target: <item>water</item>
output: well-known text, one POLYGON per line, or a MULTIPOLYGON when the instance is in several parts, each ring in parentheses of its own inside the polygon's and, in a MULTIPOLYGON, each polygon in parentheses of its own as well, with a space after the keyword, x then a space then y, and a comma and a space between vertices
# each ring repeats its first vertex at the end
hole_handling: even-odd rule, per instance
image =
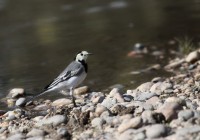
POLYGON ((94 91, 101 91, 115 84, 121 84, 128 88, 134 88, 142 83, 150 80, 156 76, 167 76, 171 75, 163 70, 144 74, 134 75, 128 75, 130 71, 142 69, 154 64, 160 63, 162 66, 167 63, 170 56, 168 54, 169 49, 177 49, 177 47, 168 45, 167 42, 175 37, 182 37, 187 36, 196 40, 200 40, 200 0, 161 0, 118 0, 114 1, 100 0, 93 1, 85 0, 68 1, 62 0, 57 1, 51 0, 44 1, 38 0, 0 0, 0 97, 5 97, 10 89, 16 87, 22 87, 26 89, 28 93, 33 94, 37 93, 63 70, 74 57, 75 53, 81 50, 86 50, 95 54, 88 59, 89 67, 89 74, 83 85, 89 85, 94 91), (125 55, 131 50, 133 45, 138 42, 146 44, 156 45, 158 49, 165 51, 165 59, 161 60, 149 55, 142 58, 129 58, 125 55))

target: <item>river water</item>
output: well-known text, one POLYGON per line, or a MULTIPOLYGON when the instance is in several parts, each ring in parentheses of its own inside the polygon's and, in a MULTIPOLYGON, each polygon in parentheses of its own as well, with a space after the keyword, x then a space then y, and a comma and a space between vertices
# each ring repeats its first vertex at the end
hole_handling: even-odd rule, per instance
POLYGON ((168 41, 176 38, 180 38, 186 36, 195 40, 200 40, 200 0, 143 0, 75 0, 77 1, 69 0, 44 0, 0 0, 0 97, 5 97, 10 89, 16 87, 24 87, 28 93, 33 94, 37 93, 63 70, 74 57, 77 52, 81 50, 86 50, 95 54, 88 59, 89 67, 89 71, 88 76, 82 85, 88 85, 93 91, 102 91, 115 84, 121 84, 130 89, 135 87, 144 82, 149 81, 154 77, 158 76, 165 77, 171 75, 163 70, 135 75, 130 75, 129 72, 146 68, 154 64, 160 64, 164 66, 172 56, 168 55, 169 49, 177 50, 177 45, 169 45, 168 41), (165 52, 165 59, 158 59, 148 54, 141 58, 128 58, 127 54, 137 42, 147 44, 165 52))

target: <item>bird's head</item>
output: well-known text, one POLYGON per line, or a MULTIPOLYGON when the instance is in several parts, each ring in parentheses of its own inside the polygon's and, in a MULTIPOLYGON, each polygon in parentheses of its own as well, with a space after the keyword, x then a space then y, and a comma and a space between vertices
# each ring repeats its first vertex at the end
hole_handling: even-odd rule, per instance
POLYGON ((75 60, 78 61, 86 61, 88 57, 88 55, 91 55, 93 53, 89 53, 86 51, 83 51, 79 52, 76 56, 75 60))

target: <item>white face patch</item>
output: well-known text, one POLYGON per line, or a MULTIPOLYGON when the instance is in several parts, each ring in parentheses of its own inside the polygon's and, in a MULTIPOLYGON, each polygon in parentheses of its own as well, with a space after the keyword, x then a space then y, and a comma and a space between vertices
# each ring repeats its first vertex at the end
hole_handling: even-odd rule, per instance
POLYGON ((82 60, 86 61, 89 54, 87 51, 84 51, 80 52, 78 55, 77 53, 76 60, 77 61, 82 61, 82 60))

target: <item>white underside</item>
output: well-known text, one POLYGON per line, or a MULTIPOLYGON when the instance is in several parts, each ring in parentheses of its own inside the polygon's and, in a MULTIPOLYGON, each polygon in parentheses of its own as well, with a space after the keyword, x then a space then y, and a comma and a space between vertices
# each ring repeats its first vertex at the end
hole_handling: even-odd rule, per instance
POLYGON ((75 88, 81 84, 86 77, 87 75, 87 73, 83 72, 85 73, 80 74, 82 75, 72 77, 69 79, 61 83, 60 83, 54 87, 49 90, 50 91, 54 90, 58 90, 62 89, 63 90, 67 90, 71 88, 75 88))

